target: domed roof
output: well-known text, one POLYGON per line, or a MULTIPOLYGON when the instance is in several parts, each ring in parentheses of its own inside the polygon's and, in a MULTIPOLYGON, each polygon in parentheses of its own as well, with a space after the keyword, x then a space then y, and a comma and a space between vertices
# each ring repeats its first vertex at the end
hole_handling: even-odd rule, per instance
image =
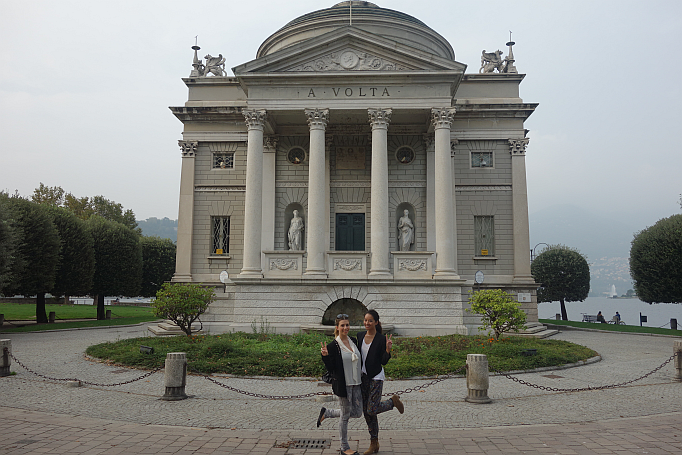
POLYGON ((303 41, 329 32, 339 28, 351 25, 351 8, 352 10, 352 26, 395 41, 408 46, 454 61, 455 57, 454 51, 448 42, 439 34, 414 17, 401 12, 380 7, 373 3, 365 1, 343 1, 329 8, 308 13, 291 21, 264 41, 257 53, 257 58, 265 56, 303 41))

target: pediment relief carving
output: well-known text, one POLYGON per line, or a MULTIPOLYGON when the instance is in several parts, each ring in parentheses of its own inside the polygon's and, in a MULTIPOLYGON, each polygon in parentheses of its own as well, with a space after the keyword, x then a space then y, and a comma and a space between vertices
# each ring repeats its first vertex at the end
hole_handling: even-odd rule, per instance
POLYGON ((402 64, 388 58, 379 56, 366 52, 357 51, 352 49, 347 49, 338 52, 334 52, 319 56, 302 64, 296 66, 285 70, 288 72, 314 72, 337 71, 404 71, 416 69, 402 64))

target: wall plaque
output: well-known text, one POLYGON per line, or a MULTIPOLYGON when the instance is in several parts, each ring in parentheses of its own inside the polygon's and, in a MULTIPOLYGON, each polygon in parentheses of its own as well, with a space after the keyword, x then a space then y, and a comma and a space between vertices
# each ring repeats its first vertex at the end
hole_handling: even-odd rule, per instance
POLYGON ((345 170, 361 170, 365 169, 365 147, 350 147, 336 146, 336 169, 345 170))

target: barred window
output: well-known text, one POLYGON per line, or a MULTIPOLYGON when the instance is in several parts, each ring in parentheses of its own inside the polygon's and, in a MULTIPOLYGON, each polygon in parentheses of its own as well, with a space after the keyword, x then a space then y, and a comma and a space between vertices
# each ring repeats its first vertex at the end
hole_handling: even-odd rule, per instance
POLYGON ((213 169, 234 169, 234 153, 213 153, 213 169))
POLYGON ((493 167, 493 151, 487 151, 485 152, 471 152, 471 168, 488 167, 493 167))
POLYGON ((212 235, 213 240, 212 245, 212 254, 216 254, 220 255, 229 253, 229 243, 230 221, 229 217, 211 217, 212 235))
POLYGON ((474 219, 475 245, 475 256, 494 256, 494 216, 475 216, 474 219))

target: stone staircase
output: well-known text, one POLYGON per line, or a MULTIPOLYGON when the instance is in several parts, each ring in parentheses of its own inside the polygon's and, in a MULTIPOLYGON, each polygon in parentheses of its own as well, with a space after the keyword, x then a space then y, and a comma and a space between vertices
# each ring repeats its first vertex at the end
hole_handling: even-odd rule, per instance
MULTIPOLYGON (((168 336, 187 335, 176 324, 169 320, 166 320, 156 325, 152 325, 148 326, 148 330, 154 335, 159 336, 168 336)), ((192 324, 192 334, 203 334, 203 331, 199 330, 201 324, 192 324)))
POLYGON ((547 338, 560 332, 554 329, 550 329, 538 322, 529 322, 525 325, 527 326, 526 330, 518 332, 519 333, 510 332, 509 335, 530 338, 547 338))

